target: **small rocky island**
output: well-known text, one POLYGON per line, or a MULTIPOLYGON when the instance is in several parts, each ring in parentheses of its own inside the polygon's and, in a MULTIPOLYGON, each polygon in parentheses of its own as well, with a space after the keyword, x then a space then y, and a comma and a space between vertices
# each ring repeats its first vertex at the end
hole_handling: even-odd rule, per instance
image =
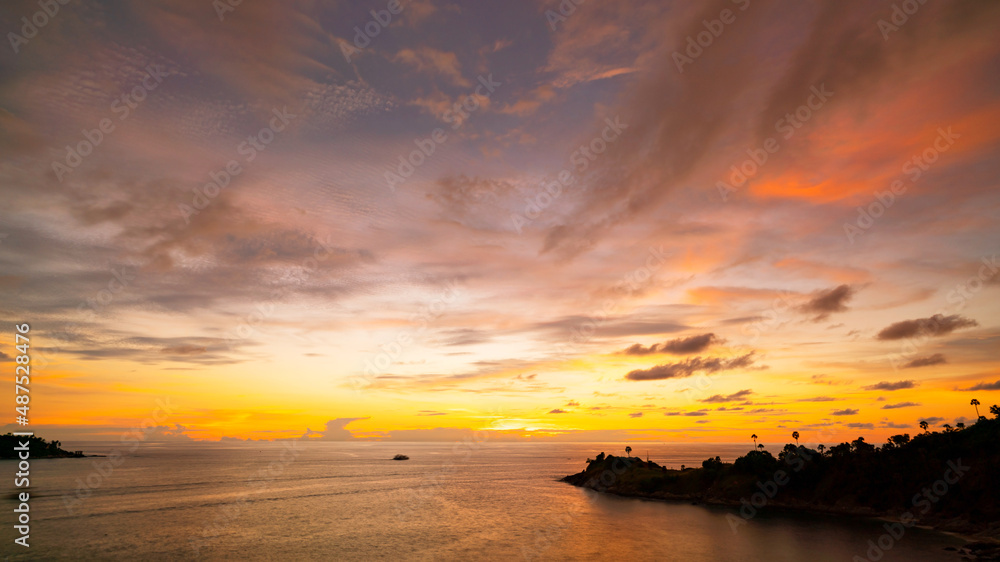
POLYGON ((392 460, 398 460, 400 461, 405 460, 409 460, 409 457, 405 455, 401 454, 398 454, 394 456, 392 460))
POLYGON ((962 534, 982 542, 966 545, 982 560, 1000 560, 1000 485, 996 484, 1000 458, 1000 411, 995 411, 993 420, 982 417, 969 427, 947 428, 941 432, 924 431, 911 439, 908 434, 895 435, 879 448, 860 437, 849 443, 815 449, 788 443, 776 457, 760 447, 728 464, 718 457, 706 459, 699 468, 670 469, 635 457, 600 454, 587 462, 586 470, 561 479, 573 485, 618 495, 663 500, 680 500, 732 506, 735 511, 727 517, 734 528, 744 525, 761 510, 776 508, 887 518, 909 527, 918 525, 962 534))
POLYGON ((18 458, 18 451, 14 450, 27 440, 28 443, 28 451, 31 459, 52 458, 81 458, 85 456, 82 452, 71 452, 61 449, 61 442, 57 440, 49 442, 37 436, 25 437, 14 436, 11 432, 0 436, 0 459, 13 459, 18 458))

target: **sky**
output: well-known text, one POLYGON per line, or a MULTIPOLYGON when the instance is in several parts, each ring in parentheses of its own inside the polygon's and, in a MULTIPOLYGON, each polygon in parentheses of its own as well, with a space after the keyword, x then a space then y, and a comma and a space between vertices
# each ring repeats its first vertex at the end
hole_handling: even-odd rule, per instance
POLYGON ((110 440, 141 426, 149 440, 206 441, 259 439, 609 441, 686 442, 789 441, 794 430, 808 442, 883 441, 888 435, 976 420, 971 398, 987 407, 1000 401, 1000 228, 1000 82, 999 3, 969 0, 944 3, 727 0, 704 2, 447 1, 285 2, 59 0, 45 12, 38 1, 9 0, 0 9, 0 158, 1 366, 13 378, 16 324, 30 324, 31 426, 38 435, 66 440, 110 440))

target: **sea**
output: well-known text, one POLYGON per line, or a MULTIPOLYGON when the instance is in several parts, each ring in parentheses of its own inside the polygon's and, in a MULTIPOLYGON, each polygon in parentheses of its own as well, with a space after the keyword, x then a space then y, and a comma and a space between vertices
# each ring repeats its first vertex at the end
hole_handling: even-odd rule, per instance
MULTIPOLYGON (((580 470, 601 451, 622 455, 626 444, 477 442, 470 440, 456 443, 303 441, 193 444, 145 443, 125 456, 32 460, 29 547, 15 545, 14 461, 0 461, 7 483, 1 518, 3 560, 571 560, 636 559, 676 561, 811 562, 868 560, 917 562, 961 559, 952 549, 963 546, 963 539, 914 527, 890 542, 882 520, 767 510, 734 527, 737 509, 619 497, 578 488, 557 480, 580 470), (409 455, 409 460, 391 460, 395 454, 409 455)), ((728 462, 750 449, 746 444, 634 444, 632 454, 671 467, 700 466, 703 459, 718 456, 728 462)), ((92 455, 123 451, 120 443, 67 443, 92 455)))

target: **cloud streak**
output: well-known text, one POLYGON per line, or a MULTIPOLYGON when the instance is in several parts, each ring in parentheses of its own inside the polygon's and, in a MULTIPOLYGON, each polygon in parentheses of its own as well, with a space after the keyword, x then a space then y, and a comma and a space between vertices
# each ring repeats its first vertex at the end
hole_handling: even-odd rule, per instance
POLYGON ((799 307, 799 310, 807 314, 815 314, 813 321, 819 322, 828 319, 830 315, 834 313, 843 312, 848 310, 846 304, 855 295, 856 291, 850 286, 845 284, 818 293, 812 298, 804 304, 799 307))
POLYGON ((630 355, 641 356, 653 354, 664 353, 683 355, 702 352, 714 344, 724 343, 713 332, 699 335, 669 340, 665 342, 651 345, 647 347, 640 344, 635 344, 625 349, 622 353, 626 355, 630 355))
POLYGON ((1000 380, 991 383, 987 382, 982 382, 965 389, 971 391, 987 391, 1000 390, 1000 380))
POLYGON ((846 416, 857 415, 860 411, 857 409, 853 409, 847 408, 849 409, 836 410, 831 413, 834 416, 846 416))
POLYGON ((876 384, 863 387, 866 390, 872 390, 893 391, 916 388, 917 384, 914 380, 904 380, 895 382, 883 381, 876 384))
POLYGON ((913 402, 901 402, 903 403, 889 404, 882 406, 882 409, 895 409, 911 407, 920 406, 920 404, 913 402))
POLYGON ((979 326, 977 321, 955 314, 946 316, 940 314, 936 314, 930 317, 897 322, 890 325, 878 332, 876 339, 886 341, 896 340, 923 336, 930 337, 946 335, 959 329, 979 326))
POLYGON ((750 389, 744 389, 728 395, 723 395, 717 394, 705 399, 702 399, 701 402, 708 403, 723 403, 744 400, 754 392, 750 389))
POLYGON ((633 370, 626 374, 625 379, 631 381, 646 381, 688 377, 698 372, 713 373, 749 367, 755 363, 755 355, 753 351, 744 355, 731 359, 694 357, 680 362, 663 364, 647 369, 633 370))
POLYGON ((943 354, 937 353, 930 356, 922 357, 918 357, 906 363, 901 367, 905 368, 916 368, 937 365, 948 363, 943 354))

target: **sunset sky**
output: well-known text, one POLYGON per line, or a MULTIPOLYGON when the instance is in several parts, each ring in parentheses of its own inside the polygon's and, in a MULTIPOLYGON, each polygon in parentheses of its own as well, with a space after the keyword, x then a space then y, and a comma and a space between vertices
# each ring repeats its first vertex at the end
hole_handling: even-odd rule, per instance
POLYGON ((970 399, 1000 404, 1000 41, 1000 2, 932 2, 593 1, 448 2, 444 0, 244 2, 230 10, 224 0, 72 1, 23 30, 40 8, 36 1, 10 0, 0 10, 0 190, 0 310, 3 371, 13 379, 14 322, 31 324, 31 425, 37 435, 64 440, 116 439, 168 402, 155 439, 275 438, 457 440, 481 430, 498 440, 630 441, 789 441, 793 429, 815 444, 918 432, 921 418, 940 424, 974 420, 970 399))

